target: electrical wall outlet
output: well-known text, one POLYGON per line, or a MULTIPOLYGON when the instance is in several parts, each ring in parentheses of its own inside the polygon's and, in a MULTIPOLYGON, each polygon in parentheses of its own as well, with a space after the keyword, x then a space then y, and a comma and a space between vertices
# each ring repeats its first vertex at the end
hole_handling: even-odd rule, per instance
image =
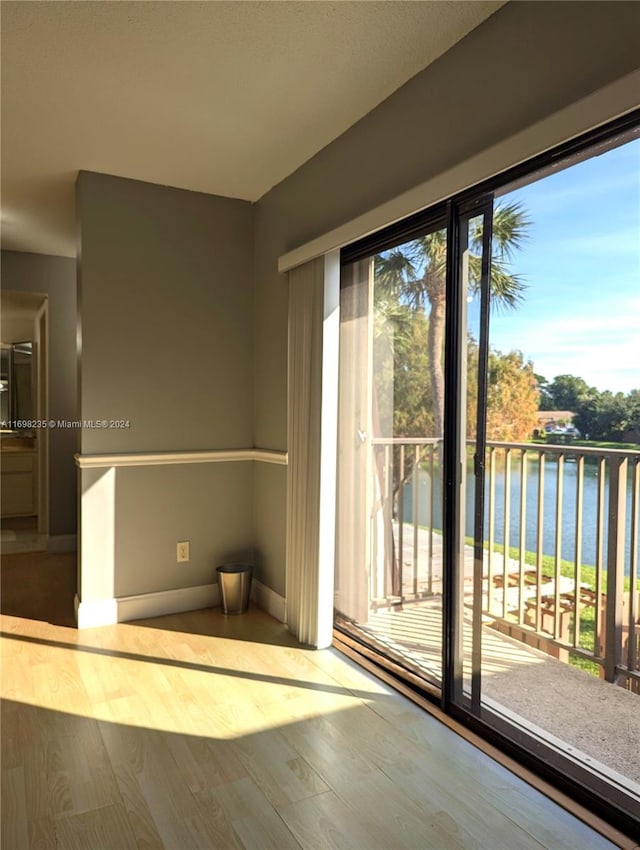
POLYGON ((187 562, 190 558, 190 554, 189 550, 190 546, 188 541, 177 542, 177 562, 187 562))

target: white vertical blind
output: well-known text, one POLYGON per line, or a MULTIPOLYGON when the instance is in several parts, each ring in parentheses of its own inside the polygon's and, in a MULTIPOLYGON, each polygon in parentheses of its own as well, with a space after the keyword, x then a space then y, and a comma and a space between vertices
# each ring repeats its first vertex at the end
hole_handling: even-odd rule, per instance
POLYGON ((301 642, 318 647, 330 645, 333 616, 333 578, 335 543, 335 485, 337 410, 337 370, 339 270, 338 257, 335 253, 308 263, 289 272, 288 472, 287 495, 287 549, 286 578, 287 618, 289 628, 301 642))
POLYGON ((372 531, 371 520, 375 513, 372 503, 372 482, 376 482, 376 476, 372 474, 373 451, 371 441, 372 434, 373 384, 373 260, 369 258, 343 268, 343 284, 340 321, 340 358, 339 441, 340 445, 337 493, 338 509, 337 526, 335 608, 341 616, 362 624, 367 622, 369 614, 369 593, 371 578, 372 531))

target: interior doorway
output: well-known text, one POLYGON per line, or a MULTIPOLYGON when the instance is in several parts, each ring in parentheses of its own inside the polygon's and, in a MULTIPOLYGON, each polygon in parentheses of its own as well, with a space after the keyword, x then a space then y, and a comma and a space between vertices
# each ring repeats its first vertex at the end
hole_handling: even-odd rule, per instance
POLYGON ((48 299, 45 294, 2 290, 0 335, 2 344, 1 411, 2 428, 0 433, 2 500, 0 525, 2 561, 0 572, 0 593, 2 614, 40 620, 71 627, 75 625, 73 602, 76 585, 76 554, 47 551, 49 535, 49 428, 44 426, 48 421, 48 299))
POLYGON ((45 294, 4 290, 1 294, 1 312, 0 335, 2 362, 0 385, 1 417, 0 450, 2 454, 0 531, 3 555, 46 550, 49 526, 48 462, 49 450, 48 429, 42 425, 48 420, 48 300, 45 294))

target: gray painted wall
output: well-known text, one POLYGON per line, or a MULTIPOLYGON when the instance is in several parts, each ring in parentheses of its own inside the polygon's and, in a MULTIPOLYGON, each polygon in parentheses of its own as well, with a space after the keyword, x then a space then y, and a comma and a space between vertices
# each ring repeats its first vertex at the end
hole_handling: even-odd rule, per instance
MULTIPOLYGON (((287 328, 287 279, 276 270, 278 256, 372 209, 541 120, 640 66, 636 37, 640 27, 640 4, 611 2, 561 3, 520 2, 507 4, 440 59, 412 80, 266 195, 256 204, 254 333, 255 355, 255 436, 257 445, 278 450, 286 448, 287 328)), ((265 582, 275 589, 282 588, 285 550, 283 524, 256 524, 256 547, 270 556, 264 565, 265 582)), ((285 471, 256 479, 255 506, 268 504, 271 513, 285 513, 285 471)))
POLYGON ((81 171, 76 187, 81 251, 79 294, 82 340, 80 400, 82 419, 128 419, 130 428, 98 430, 82 429, 81 452, 86 453, 235 448, 253 446, 252 403, 253 390, 252 289, 252 208, 250 203, 81 171))
MULTIPOLYGON (((3 289, 47 294, 48 298, 49 342, 49 416, 54 419, 74 420, 78 417, 77 390, 76 324, 77 320, 76 295, 76 260, 66 258, 9 251, 2 251, 1 259, 2 285, 3 289)), ((77 486, 77 472, 73 455, 77 450, 77 432, 69 429, 58 429, 50 432, 49 527, 50 535, 76 534, 77 516, 76 502, 77 486)))
POLYGON ((116 475, 115 558, 114 596, 120 597, 211 583, 217 580, 214 566, 228 562, 241 561, 253 563, 253 540, 251 495, 253 487, 253 462, 236 462, 125 469, 118 470, 116 475), (190 540, 190 562, 176 564, 176 544, 178 540, 190 540))
MULTIPOLYGON (((253 395, 252 302, 253 241, 252 208, 250 203, 81 171, 76 187, 81 253, 79 295, 82 341, 80 404, 82 419, 129 420, 130 428, 82 429, 82 454, 229 449, 253 447, 252 399, 253 395)), ((252 462, 116 469, 114 496, 114 571, 110 595, 123 596, 193 586, 214 581, 214 566, 224 560, 250 557, 252 551, 252 462), (176 564, 176 543, 183 539, 191 542, 191 561, 176 564)), ((106 591, 92 582, 91 554, 88 550, 82 564, 81 601, 103 598, 106 591)), ((85 541, 98 534, 100 511, 83 511, 82 534, 85 541)), ((83 471, 83 485, 88 492, 93 480, 91 471, 83 471)))

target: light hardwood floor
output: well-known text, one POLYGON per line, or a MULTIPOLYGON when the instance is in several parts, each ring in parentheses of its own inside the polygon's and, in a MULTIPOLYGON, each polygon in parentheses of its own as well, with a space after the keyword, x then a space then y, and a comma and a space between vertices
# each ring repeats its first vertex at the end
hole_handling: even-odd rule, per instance
POLYGON ((123 850, 241 848, 334 848, 338 850, 460 850, 465 847, 480 850, 603 850, 614 846, 404 698, 333 650, 313 651, 299 647, 282 626, 257 609, 239 617, 224 617, 218 609, 82 631, 9 616, 2 616, 2 850, 123 850))

